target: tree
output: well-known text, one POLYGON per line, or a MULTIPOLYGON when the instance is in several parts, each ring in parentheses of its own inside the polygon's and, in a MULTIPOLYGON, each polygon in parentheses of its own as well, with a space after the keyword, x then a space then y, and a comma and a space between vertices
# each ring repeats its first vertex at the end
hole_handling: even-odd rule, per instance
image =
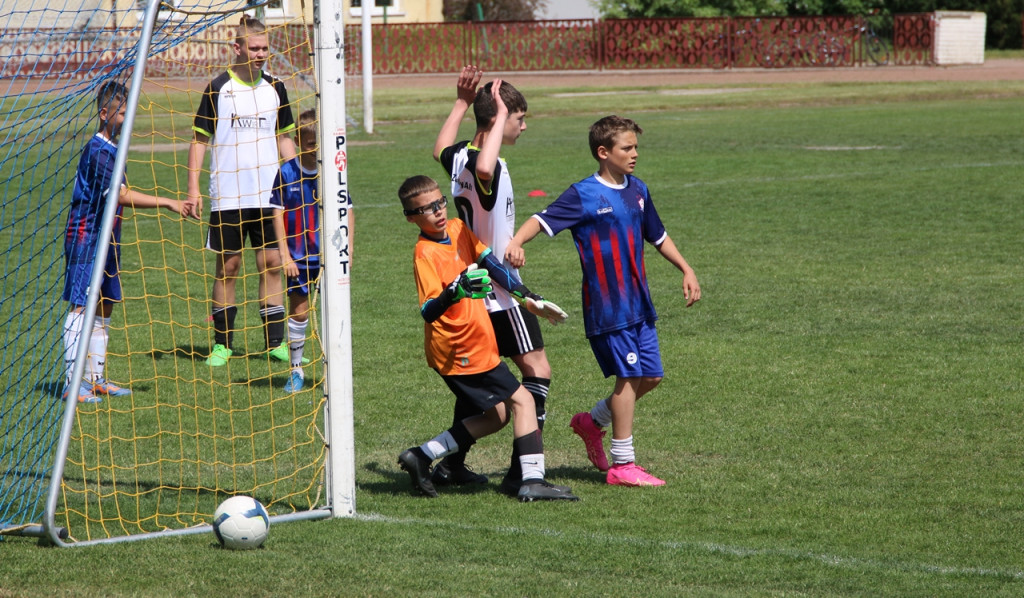
POLYGON ((474 21, 481 20, 480 14, 482 11, 482 20, 491 21, 514 20, 535 20, 537 13, 547 6, 547 0, 445 0, 443 10, 445 20, 452 21, 474 21))

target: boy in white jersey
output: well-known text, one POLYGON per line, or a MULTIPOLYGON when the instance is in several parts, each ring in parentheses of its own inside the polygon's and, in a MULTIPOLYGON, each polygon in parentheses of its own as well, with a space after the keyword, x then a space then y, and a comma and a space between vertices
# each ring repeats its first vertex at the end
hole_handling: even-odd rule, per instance
POLYGON ((270 358, 280 361, 289 361, 288 347, 283 345, 285 317, 283 281, 281 275, 282 260, 275 228, 275 211, 271 203, 271 193, 281 160, 288 161, 296 156, 295 146, 288 134, 295 126, 284 83, 262 70, 269 55, 269 42, 264 24, 243 14, 233 46, 236 57, 234 64, 209 84, 204 92, 193 126, 194 137, 188 153, 188 202, 191 212, 201 213, 203 200, 199 187, 199 178, 207 147, 211 148, 210 188, 211 208, 207 247, 218 254, 212 294, 212 318, 215 330, 214 345, 206 363, 213 367, 224 366, 233 354, 232 341, 236 312, 235 287, 241 264, 241 253, 247 236, 255 252, 259 277, 260 314, 264 324, 266 345, 270 358))
MULTIPOLYGON (((511 85, 498 79, 477 89, 483 73, 477 67, 470 65, 463 68, 457 84, 457 99, 436 140, 433 157, 440 162, 450 177, 452 195, 460 217, 481 240, 491 248, 496 256, 504 256, 506 246, 515 232, 515 210, 513 190, 506 163, 498 156, 502 145, 514 145, 526 127, 525 118, 527 103, 523 95, 511 85), (471 103, 474 111, 476 130, 472 140, 455 143, 459 126, 471 103)), ((546 415, 545 403, 550 385, 551 369, 546 355, 538 318, 523 308, 503 289, 497 287, 484 300, 496 334, 500 356, 511 358, 522 374, 522 382, 534 398, 539 427, 543 428, 546 415)), ((471 471, 465 466, 465 451, 448 456, 434 469, 434 484, 486 483, 486 477, 471 471)), ((513 454, 508 471, 499 488, 501 492, 512 495, 518 491, 520 475, 518 455, 513 454)), ((453 420, 457 422, 480 412, 473 406, 457 400, 453 420)))

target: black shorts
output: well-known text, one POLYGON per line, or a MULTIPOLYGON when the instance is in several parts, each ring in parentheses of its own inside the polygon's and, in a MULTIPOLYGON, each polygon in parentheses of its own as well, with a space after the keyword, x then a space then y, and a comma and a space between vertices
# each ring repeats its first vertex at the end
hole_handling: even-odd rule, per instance
POLYGON ((514 357, 545 347, 538 318, 533 314, 518 305, 510 309, 489 314, 497 340, 499 354, 503 357, 514 357))
POLYGON ((215 211, 211 211, 206 248, 221 253, 238 253, 243 250, 246 237, 253 249, 278 249, 278 241, 274 228, 275 208, 246 208, 215 211))
POLYGON ((520 382, 511 372, 505 362, 500 362, 498 366, 484 373, 467 375, 441 376, 458 400, 468 401, 482 411, 486 411, 509 398, 520 388, 520 382))

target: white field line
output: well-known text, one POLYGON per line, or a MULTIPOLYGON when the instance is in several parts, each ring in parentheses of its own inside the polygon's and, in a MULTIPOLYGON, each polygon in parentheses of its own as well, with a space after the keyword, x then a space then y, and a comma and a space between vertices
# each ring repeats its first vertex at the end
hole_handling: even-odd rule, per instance
MULTIPOLYGON (((671 551, 726 555, 733 557, 774 557, 819 563, 831 567, 852 570, 902 571, 961 577, 993 577, 1019 580, 1024 578, 1024 571, 976 567, 956 567, 887 559, 871 559, 802 551, 782 548, 752 548, 708 542, 676 541, 661 541, 629 536, 615 536, 585 533, 585 539, 605 543, 659 548, 671 551)), ((357 513, 354 518, 366 521, 403 525, 413 525, 475 532, 480 531, 513 535, 528 535, 558 538, 572 538, 574 534, 544 528, 535 529, 501 526, 470 525, 457 522, 408 518, 398 518, 372 513, 357 513)))

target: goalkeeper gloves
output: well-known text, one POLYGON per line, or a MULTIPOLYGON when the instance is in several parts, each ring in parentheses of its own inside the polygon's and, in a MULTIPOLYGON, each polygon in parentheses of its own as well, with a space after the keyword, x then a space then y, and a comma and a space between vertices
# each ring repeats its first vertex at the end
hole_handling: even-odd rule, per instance
POLYGON ((563 323, 567 320, 568 316, 559 306, 552 302, 545 300, 540 296, 528 290, 525 286, 521 284, 511 291, 512 296, 530 312, 538 317, 547 319, 551 324, 555 325, 563 323))
POLYGON ((486 297, 492 290, 491 281, 486 270, 479 268, 474 262, 463 272, 445 289, 444 294, 445 298, 449 303, 453 304, 465 298, 478 299, 486 297))

